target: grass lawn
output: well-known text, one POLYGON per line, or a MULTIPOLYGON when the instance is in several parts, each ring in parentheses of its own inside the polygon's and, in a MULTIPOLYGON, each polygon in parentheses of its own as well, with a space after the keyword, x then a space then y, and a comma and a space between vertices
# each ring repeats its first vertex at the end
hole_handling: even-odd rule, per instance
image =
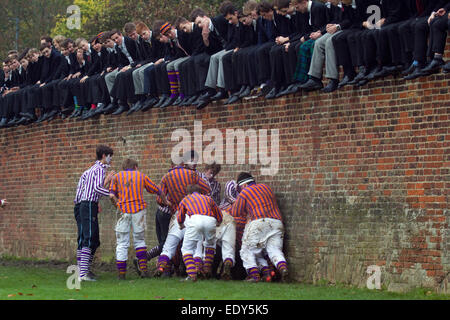
POLYGON ((55 267, 20 263, 20 266, 0 265, 0 300, 146 300, 406 300, 450 300, 450 295, 438 295, 422 289, 418 289, 406 294, 391 293, 383 290, 379 291, 374 291, 343 286, 318 286, 296 283, 248 283, 241 281, 200 280, 196 283, 180 282, 180 278, 156 279, 157 278, 139 279, 132 269, 130 270, 125 281, 117 281, 115 272, 97 272, 100 281, 94 282, 82 282, 80 291, 67 289, 66 282, 70 274, 67 274, 64 266, 55 267))

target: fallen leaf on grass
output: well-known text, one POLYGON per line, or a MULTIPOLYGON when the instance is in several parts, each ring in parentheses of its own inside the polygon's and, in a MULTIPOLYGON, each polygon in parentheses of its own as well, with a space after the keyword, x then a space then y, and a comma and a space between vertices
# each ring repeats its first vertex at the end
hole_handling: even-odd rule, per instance
POLYGON ((38 287, 34 284, 33 284, 31 288, 33 288, 33 289, 38 287))
POLYGON ((9 294, 8 297, 13 297, 17 295, 14 294, 9 294))
POLYGON ((177 300, 185 300, 185 298, 180 298, 177 300))
POLYGON ((28 296, 34 296, 34 294, 25 294, 28 296))
POLYGON ((20 292, 19 293, 18 291, 18 295, 21 296, 24 294, 20 292))

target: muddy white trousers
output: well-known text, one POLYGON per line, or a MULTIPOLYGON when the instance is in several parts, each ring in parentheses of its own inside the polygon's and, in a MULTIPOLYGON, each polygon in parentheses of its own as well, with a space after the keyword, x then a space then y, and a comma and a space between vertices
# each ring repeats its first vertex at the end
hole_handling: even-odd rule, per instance
POLYGON ((118 261, 127 261, 128 257, 128 251, 130 244, 130 235, 131 229, 133 236, 133 244, 135 249, 138 248, 146 247, 145 240, 146 218, 146 209, 141 211, 133 214, 128 214, 122 213, 115 227, 117 243, 116 248, 116 257, 118 261))
POLYGON ((282 221, 276 219, 264 218, 251 221, 246 225, 242 239, 242 245, 240 255, 245 269, 249 269, 255 267, 260 267, 267 266, 267 262, 264 258, 264 250, 266 251, 270 259, 275 266, 282 261, 286 261, 282 250, 283 248, 284 227, 282 221))

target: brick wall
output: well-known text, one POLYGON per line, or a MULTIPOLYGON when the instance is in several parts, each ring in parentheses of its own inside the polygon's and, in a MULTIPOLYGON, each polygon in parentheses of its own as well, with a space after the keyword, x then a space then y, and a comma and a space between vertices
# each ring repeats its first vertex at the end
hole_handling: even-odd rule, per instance
MULTIPOLYGON (((176 143, 170 140, 174 129, 185 128, 193 134, 194 121, 202 121, 203 131, 217 127, 224 135, 227 129, 279 129, 280 147, 280 166, 277 176, 259 176, 260 165, 224 165, 218 180, 223 184, 242 170, 252 170, 260 182, 268 183, 276 192, 286 226, 285 247, 291 272, 295 279, 309 282, 326 281, 364 286, 368 277, 366 270, 369 265, 379 265, 382 269, 382 284, 393 290, 419 285, 447 292, 450 269, 449 197, 450 183, 450 91, 450 76, 441 74, 411 82, 390 78, 372 83, 361 89, 346 88, 330 95, 316 92, 269 101, 261 99, 248 100, 239 105, 225 106, 216 103, 201 111, 177 107, 118 117, 109 116, 87 121, 60 121, 2 130, 0 134, 0 195, 12 202, 8 208, 0 211, 0 255, 69 260, 73 263, 76 244, 76 229, 73 217, 73 200, 78 178, 95 160, 95 147, 100 143, 112 146, 115 150, 114 169, 118 170, 123 159, 133 157, 139 161, 141 170, 158 182, 170 166, 170 151, 176 143)), ((97 256, 106 261, 114 261, 115 238, 113 230, 116 219, 115 211, 107 200, 102 200, 100 216, 101 245, 97 256)), ((157 243, 154 228, 155 203, 153 196, 146 196, 149 206, 147 239, 149 246, 157 243)))

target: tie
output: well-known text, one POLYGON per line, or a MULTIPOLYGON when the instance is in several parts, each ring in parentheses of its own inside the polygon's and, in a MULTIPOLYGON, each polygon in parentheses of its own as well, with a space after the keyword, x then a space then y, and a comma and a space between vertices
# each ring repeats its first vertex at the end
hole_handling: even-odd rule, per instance
POLYGON ((424 12, 424 8, 423 5, 422 0, 416 0, 416 5, 418 14, 420 15, 424 12))

